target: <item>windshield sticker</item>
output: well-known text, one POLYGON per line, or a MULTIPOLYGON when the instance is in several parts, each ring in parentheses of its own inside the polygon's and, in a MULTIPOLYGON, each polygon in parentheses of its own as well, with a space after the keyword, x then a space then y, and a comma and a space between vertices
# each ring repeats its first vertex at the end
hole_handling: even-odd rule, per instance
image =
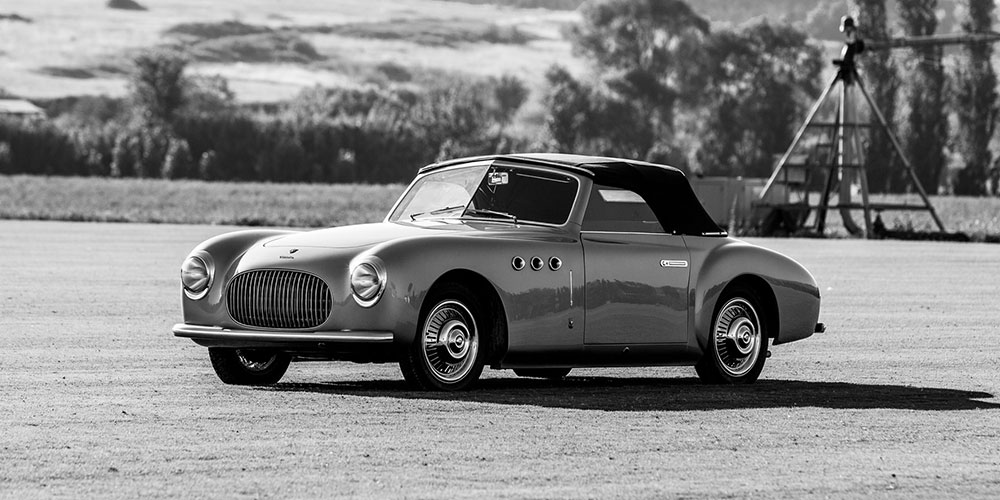
POLYGON ((508 184, 509 180, 509 174, 506 172, 490 172, 488 182, 490 186, 503 185, 508 184))

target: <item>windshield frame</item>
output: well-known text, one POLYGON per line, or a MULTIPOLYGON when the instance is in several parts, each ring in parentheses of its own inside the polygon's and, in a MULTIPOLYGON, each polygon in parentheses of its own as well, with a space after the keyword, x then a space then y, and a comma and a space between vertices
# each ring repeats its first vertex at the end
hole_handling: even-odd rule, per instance
POLYGON ((519 225, 526 224, 561 228, 573 223, 578 223, 575 219, 577 215, 580 202, 580 194, 583 188, 583 180, 576 173, 556 168, 523 164, 515 162, 492 159, 490 160, 464 163, 431 170, 418 175, 403 192, 386 215, 384 222, 402 222, 411 223, 415 221, 406 221, 404 217, 399 217, 394 220, 391 219, 398 209, 402 202, 418 181, 425 177, 442 172, 463 168, 488 166, 486 174, 494 167, 501 167, 521 170, 540 171, 564 176, 576 184, 576 188, 572 204, 567 212, 566 219, 561 223, 552 223, 519 218, 511 219, 470 215, 465 213, 472 201, 472 197, 466 204, 466 209, 459 215, 446 215, 418 218, 416 221, 424 220, 438 220, 442 219, 498 222, 519 225))

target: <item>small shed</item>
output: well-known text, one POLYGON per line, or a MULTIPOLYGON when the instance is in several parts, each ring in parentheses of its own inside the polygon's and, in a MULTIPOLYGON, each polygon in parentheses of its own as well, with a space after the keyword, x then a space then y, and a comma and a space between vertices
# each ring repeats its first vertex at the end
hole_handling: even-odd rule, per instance
POLYGON ((40 118, 45 116, 45 111, 39 107, 26 100, 20 99, 0 99, 0 117, 8 117, 6 116, 33 118, 40 118))

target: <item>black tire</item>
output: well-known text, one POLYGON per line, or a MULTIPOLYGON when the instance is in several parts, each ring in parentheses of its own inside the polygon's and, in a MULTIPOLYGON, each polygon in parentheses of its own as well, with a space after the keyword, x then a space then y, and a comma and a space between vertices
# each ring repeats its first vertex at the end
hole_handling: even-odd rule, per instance
POLYGON ((220 380, 227 384, 257 386, 270 385, 278 382, 286 371, 291 361, 291 357, 286 353, 268 350, 254 349, 209 348, 209 356, 216 373, 220 380))
POLYGON ((726 290, 720 298, 713 315, 708 347, 703 357, 695 366, 697 373, 702 381, 713 384, 749 384, 757 380, 763 368, 767 355, 769 334, 762 304, 758 294, 748 286, 736 285, 726 290))
POLYGON ((423 390, 454 391, 470 388, 482 373, 491 343, 489 327, 488 311, 483 302, 467 287, 458 283, 447 283, 433 290, 426 300, 426 304, 422 312, 414 341, 400 361, 400 367, 405 379, 412 388, 423 390))
POLYGON ((572 368, 549 368, 547 369, 515 369, 513 370, 516 375, 520 377, 535 378, 540 378, 552 380, 563 380, 570 372, 572 368))

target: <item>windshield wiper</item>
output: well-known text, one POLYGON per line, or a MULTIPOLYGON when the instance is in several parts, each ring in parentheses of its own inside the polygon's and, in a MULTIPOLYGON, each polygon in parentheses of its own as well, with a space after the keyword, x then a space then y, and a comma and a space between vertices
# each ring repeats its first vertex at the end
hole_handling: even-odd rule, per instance
POLYGON ((486 209, 481 209, 471 208, 467 210, 463 215, 481 215, 491 217, 495 217, 506 218, 512 220, 516 224, 518 221, 516 216, 512 214, 504 212, 497 211, 486 209))
POLYGON ((411 221, 416 220, 417 217, 425 215, 435 215, 449 211, 456 210, 456 209, 465 208, 465 205, 455 205, 429 211, 422 212, 410 214, 411 221))

